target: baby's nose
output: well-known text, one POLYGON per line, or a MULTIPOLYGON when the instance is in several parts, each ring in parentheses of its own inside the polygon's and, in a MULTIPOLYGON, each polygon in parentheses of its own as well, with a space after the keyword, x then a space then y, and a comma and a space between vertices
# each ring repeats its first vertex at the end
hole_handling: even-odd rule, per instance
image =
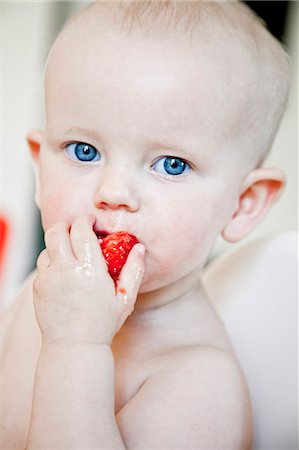
POLYGON ((129 178, 120 171, 114 172, 110 171, 100 179, 94 199, 95 207, 102 209, 109 209, 113 210, 122 209, 133 212, 139 209, 139 201, 137 197, 137 188, 129 178))

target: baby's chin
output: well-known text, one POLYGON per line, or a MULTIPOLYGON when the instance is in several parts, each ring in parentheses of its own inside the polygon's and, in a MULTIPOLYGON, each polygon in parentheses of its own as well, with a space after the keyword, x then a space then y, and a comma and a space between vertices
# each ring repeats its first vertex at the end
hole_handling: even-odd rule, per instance
POLYGON ((157 270, 153 270, 149 262, 146 258, 145 263, 145 271, 138 293, 138 295, 148 294, 153 293, 159 290, 164 288, 168 285, 170 280, 161 277, 161 273, 160 275, 157 270))

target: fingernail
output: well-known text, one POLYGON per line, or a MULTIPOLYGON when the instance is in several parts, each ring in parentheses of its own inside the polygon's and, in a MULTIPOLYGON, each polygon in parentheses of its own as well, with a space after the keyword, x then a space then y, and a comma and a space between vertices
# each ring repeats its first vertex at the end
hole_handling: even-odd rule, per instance
POLYGON ((140 256, 144 256, 145 252, 145 247, 141 244, 140 244, 138 249, 140 256))

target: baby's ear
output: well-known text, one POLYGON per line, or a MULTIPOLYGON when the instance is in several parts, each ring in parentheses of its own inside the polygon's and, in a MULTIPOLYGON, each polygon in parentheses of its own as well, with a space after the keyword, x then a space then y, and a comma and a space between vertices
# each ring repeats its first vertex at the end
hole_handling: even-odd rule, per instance
POLYGON ((30 152, 34 162, 35 163, 37 162, 39 155, 41 143, 43 137, 43 133, 41 131, 37 130, 32 130, 26 135, 26 139, 29 146, 30 152))
POLYGON ((224 239, 230 242, 237 242, 249 234, 262 220, 270 208, 277 200, 280 196, 285 186, 286 178, 284 174, 281 170, 274 168, 259 168, 250 173, 245 179, 242 185, 241 193, 239 199, 239 205, 232 218, 222 231, 222 235, 224 239))
POLYGON ((32 158, 34 166, 36 182, 36 187, 35 200, 36 204, 40 209, 40 183, 39 158, 41 142, 43 137, 43 133, 42 132, 37 130, 34 130, 29 132, 26 136, 26 138, 32 158))

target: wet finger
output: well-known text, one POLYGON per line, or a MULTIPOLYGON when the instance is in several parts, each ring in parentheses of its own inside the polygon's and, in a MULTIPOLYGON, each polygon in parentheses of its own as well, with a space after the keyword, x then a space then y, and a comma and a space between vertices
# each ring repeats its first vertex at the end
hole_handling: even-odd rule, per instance
POLYGON ((72 260, 74 257, 70 241, 69 229, 69 225, 65 222, 58 222, 45 232, 45 242, 49 257, 52 261, 56 261, 63 262, 72 260))
POLYGON ((143 244, 137 243, 133 248, 129 254, 128 258, 121 272, 116 288, 117 296, 129 309, 133 310, 144 274, 145 269, 144 258, 145 248, 143 244))
POLYGON ((78 217, 71 227, 70 234, 72 248, 75 256, 79 261, 85 262, 93 264, 101 264, 106 271, 106 264, 102 256, 98 239, 96 235, 93 230, 93 226, 95 222, 95 217, 87 215, 83 215, 78 217))

